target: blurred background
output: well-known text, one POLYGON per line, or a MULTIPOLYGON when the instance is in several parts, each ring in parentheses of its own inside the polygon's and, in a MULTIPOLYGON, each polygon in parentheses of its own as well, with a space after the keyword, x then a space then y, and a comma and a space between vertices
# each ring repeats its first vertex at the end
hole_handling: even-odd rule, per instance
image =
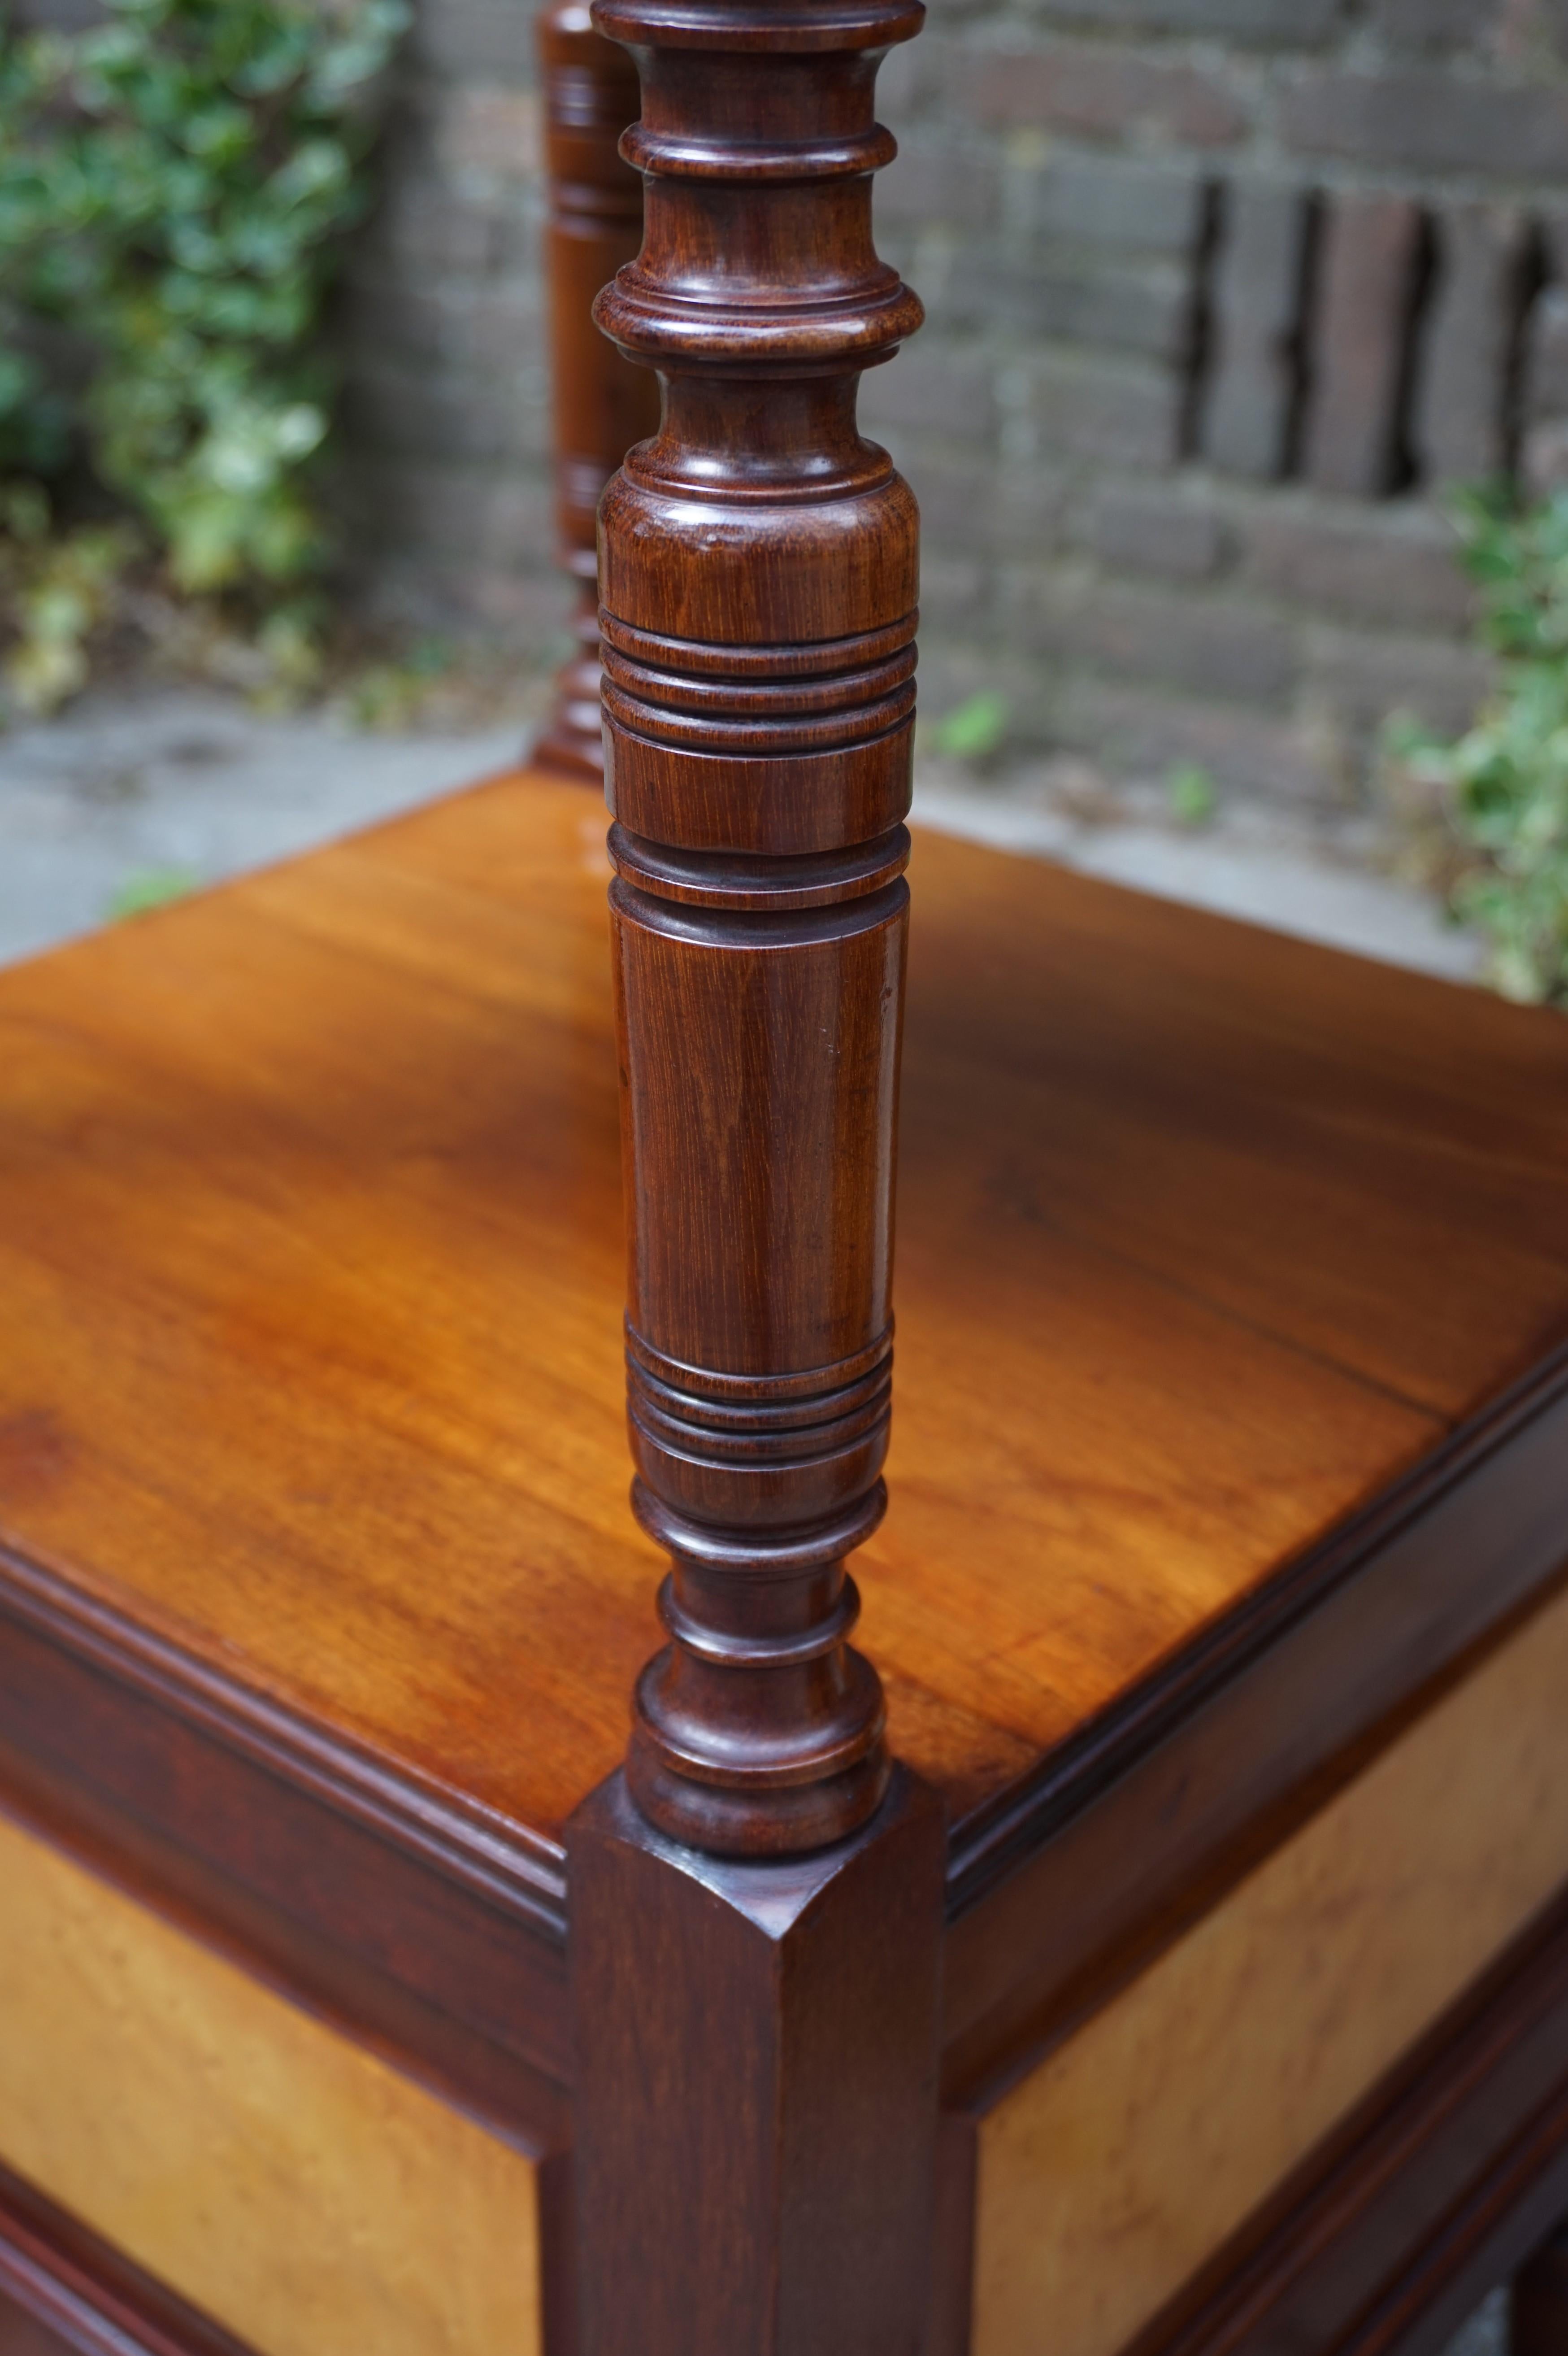
MULTIPOLYGON (((1122 876, 1541 998, 1568 990, 1567 503, 1553 500, 1568 473, 1568 8, 1563 0, 936 0, 926 34, 884 67, 881 110, 901 150, 879 184, 880 240, 927 301, 927 330, 864 388, 864 416, 917 486, 925 516, 921 773, 929 814, 1122 876)), ((5 41, 0 159, 0 548, 10 838, 37 842, 37 798, 86 774, 105 803, 99 696, 159 677, 329 718, 336 732, 471 734, 488 760, 537 723, 570 604, 553 559, 540 275, 540 129, 530 10, 517 0, 23 0, 5 41), (171 55, 187 77, 171 122, 157 91, 171 55)), ((200 760, 170 755, 226 728, 183 707, 135 733, 115 775, 189 804, 200 760)), ((122 809, 116 858, 206 873, 232 855, 191 822, 138 832, 122 809)), ((348 795, 352 815, 377 798, 364 745, 348 795)), ((278 757, 324 770, 309 730, 278 757)), ((434 786, 464 771, 458 753, 419 772, 434 786)))

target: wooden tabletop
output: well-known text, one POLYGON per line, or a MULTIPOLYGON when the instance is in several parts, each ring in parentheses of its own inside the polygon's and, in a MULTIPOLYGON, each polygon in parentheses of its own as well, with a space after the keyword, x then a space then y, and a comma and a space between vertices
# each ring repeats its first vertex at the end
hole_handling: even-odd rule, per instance
MULTIPOLYGON (((514 777, 0 975, 0 1541, 225 1673, 546 1837, 622 1753, 632 1676, 655 1644, 656 1559, 630 1521, 622 1403, 620 1197, 600 807, 581 787, 514 777)), ((1568 1023, 923 832, 917 840, 897 1244, 898 1367, 889 1521, 860 1558, 864 1642, 889 1685, 894 1749, 934 1781, 960 1823, 1412 1465, 1568 1339, 1568 1023)))

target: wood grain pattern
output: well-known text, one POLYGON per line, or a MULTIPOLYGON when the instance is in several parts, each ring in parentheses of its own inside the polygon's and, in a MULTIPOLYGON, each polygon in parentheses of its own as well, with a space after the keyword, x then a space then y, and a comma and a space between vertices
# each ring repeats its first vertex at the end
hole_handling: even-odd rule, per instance
POLYGON ((1035 2356, 1046 2317, 1058 2356, 1113 2356, 1200 2267, 1563 1887, 1568 1849, 1568 1595, 1560 1593, 1136 1980, 1095 2014, 981 2124, 975 2285, 974 2356, 1035 2356))
POLYGON ((1568 1904, 1559 1903, 1528 1931, 1329 2141, 1126 2351, 1126 2356, 1273 2356, 1287 2347, 1334 2356, 1438 2356, 1488 2291, 1509 2276, 1568 2198, 1568 1904))
POLYGON ((341 2356, 347 2348, 373 2348, 388 2356, 529 2356, 540 2341, 536 2171, 532 2160, 5 1818, 0 1822, 0 2159, 181 2296, 240 2335, 262 2356, 341 2356))
MULTIPOLYGON (((231 1676, 546 1843, 620 1753, 628 1687, 654 1637, 648 1548, 625 1512, 621 1468, 619 1181, 600 824, 567 787, 506 783, 0 977, 0 1534, 231 1676)), ((925 909, 912 953, 900 1238, 902 1505, 860 1557, 868 1644, 884 1667, 894 1740, 964 1824, 1391 1482, 1568 1332, 1568 1035, 1557 1022, 929 836, 916 849, 925 909), (1072 1177, 1079 1139, 1096 1184, 1072 1177)))
POLYGON ((858 433, 858 380, 921 324, 921 306, 871 241, 871 176, 895 151, 874 115, 877 68, 923 21, 921 0, 871 0, 848 16, 709 0, 673 16, 659 0, 594 0, 594 22, 636 59, 642 112, 623 147, 645 176, 644 247, 597 300, 594 316, 623 353, 658 372, 659 432, 628 453, 600 507, 600 577, 605 762, 626 1212, 628 1414, 637 1517, 672 1559, 658 1607, 669 1642, 637 1680, 625 1772, 632 1799, 669 1837, 718 1855, 794 1855, 842 1839, 875 1815, 889 1783, 884 1702, 874 1669, 848 1642, 860 1607, 844 1561, 880 1521, 891 1404, 893 1167, 907 926, 919 516, 887 453, 858 433))
POLYGON ((834 1848, 784 1861, 714 1859, 664 1840, 632 1803, 619 1775, 585 1803, 569 1827, 571 1970, 580 2064, 575 2109, 582 2347, 593 2356, 913 2356, 925 2341, 936 2126, 943 1841, 935 1799, 899 1774, 874 1825, 834 1848))
MULTIPOLYGON (((653 1641, 651 1553, 623 1507, 615 1077, 604 937, 603 826, 571 788, 515 778, 0 978, 0 1723, 13 1779, 69 1837, 126 1858, 160 1904, 189 1909, 310 2000, 352 2014, 432 2078, 555 2143, 572 2064, 563 2004, 564 1817, 621 1751, 628 1684, 653 1641)), ((953 2094, 972 2101, 1209 1905, 1551 1575, 1568 1515, 1568 1249, 1564 1211, 1568 1038, 1561 1023, 918 832, 900 1238, 904 1484, 898 1511, 859 1558, 895 1746, 938 1786, 953 1833, 946 2037, 953 2094), (1096 1183, 1074 1187, 1078 1132, 1096 1183)))

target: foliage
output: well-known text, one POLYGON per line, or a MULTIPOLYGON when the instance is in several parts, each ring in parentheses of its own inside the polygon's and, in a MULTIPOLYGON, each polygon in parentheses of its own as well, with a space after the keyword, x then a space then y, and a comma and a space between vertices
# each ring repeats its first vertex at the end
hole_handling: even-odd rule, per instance
POLYGON ((1181 825, 1194 830, 1205 825, 1214 817, 1219 802, 1219 788, 1211 772, 1198 763, 1185 762, 1174 766, 1167 780, 1167 799, 1172 817, 1181 825))
POLYGON ((452 675, 454 650, 441 637, 428 635, 416 641, 400 659, 366 663, 351 681, 340 704, 341 715, 351 726, 371 733, 400 733, 415 725, 427 711, 434 688, 452 675))
POLYGON ((13 617, 17 640, 6 660, 5 677, 11 697, 26 712, 48 712, 81 687, 87 677, 86 639, 112 607, 117 582, 133 546, 133 536, 115 525, 84 528, 62 538, 51 534, 49 504, 37 484, 24 479, 0 484, 0 609, 13 617))
MULTIPOLYGON (((274 611, 320 568, 326 550, 308 466, 328 434, 333 388, 314 334, 340 233, 359 213, 371 120, 366 99, 407 16, 402 0, 111 0, 106 22, 88 33, 0 37, 0 285, 11 320, 0 319, 0 479, 57 484, 81 437, 99 486, 133 514, 181 593, 239 594, 257 612, 274 611)), ((80 547, 66 567, 73 578, 92 573, 107 548, 101 533, 80 547)), ((15 570, 51 535, 18 531, 6 513, 15 570)), ((23 613, 23 665, 48 670, 37 631, 23 613)), ((34 568, 28 597, 62 607, 34 568)), ((55 677, 68 692, 72 663, 57 651, 55 677)))
POLYGON ((187 895, 199 885, 194 872, 181 866, 143 868, 132 872, 111 896, 105 914, 110 920, 116 921, 147 914, 187 895))
POLYGON ((997 751, 1005 739, 1011 713, 1006 699, 994 690, 982 690, 964 701, 933 723, 930 732, 931 741, 937 753, 958 759, 982 760, 997 751))
POLYGON ((1466 860, 1451 898, 1456 916, 1481 927, 1489 941, 1491 975, 1502 992, 1518 1000, 1568 1004, 1568 491, 1520 513, 1492 495, 1471 494, 1456 506, 1466 564, 1480 593, 1482 636, 1500 659, 1497 687, 1470 730, 1451 744, 1440 744, 1406 731, 1398 747, 1413 775, 1443 790, 1466 860))

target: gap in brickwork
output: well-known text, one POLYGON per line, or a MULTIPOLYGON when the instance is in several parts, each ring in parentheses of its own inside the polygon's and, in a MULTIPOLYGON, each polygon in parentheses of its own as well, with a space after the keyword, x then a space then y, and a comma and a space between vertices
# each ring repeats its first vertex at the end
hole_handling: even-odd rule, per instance
POLYGON ((1397 496, 1424 487, 1414 428, 1414 413, 1424 337, 1437 285, 1437 230, 1431 212, 1424 208, 1419 217, 1400 331, 1399 359, 1390 428, 1390 446, 1386 496, 1397 496))
POLYGON ((1323 235, 1324 204, 1319 191, 1307 190, 1300 198, 1304 209, 1296 279, 1290 312, 1293 324, 1284 345, 1289 379, 1283 438, 1282 478, 1298 480, 1302 472, 1307 419, 1313 383, 1313 360, 1310 328, 1318 290, 1323 235))
POLYGON ((1518 483, 1523 471, 1527 368, 1531 329, 1541 297, 1552 280, 1548 240, 1540 220, 1531 220, 1522 242, 1510 292, 1509 324, 1505 350, 1504 380, 1502 390, 1502 428, 1503 472, 1506 482, 1518 483))
POLYGON ((1208 394, 1214 343, 1214 275, 1224 227, 1226 189, 1223 183, 1207 179, 1201 187, 1197 231, 1192 252, 1192 283, 1181 363, 1182 377, 1178 445, 1180 457, 1185 460, 1200 455, 1205 400, 1208 394))

